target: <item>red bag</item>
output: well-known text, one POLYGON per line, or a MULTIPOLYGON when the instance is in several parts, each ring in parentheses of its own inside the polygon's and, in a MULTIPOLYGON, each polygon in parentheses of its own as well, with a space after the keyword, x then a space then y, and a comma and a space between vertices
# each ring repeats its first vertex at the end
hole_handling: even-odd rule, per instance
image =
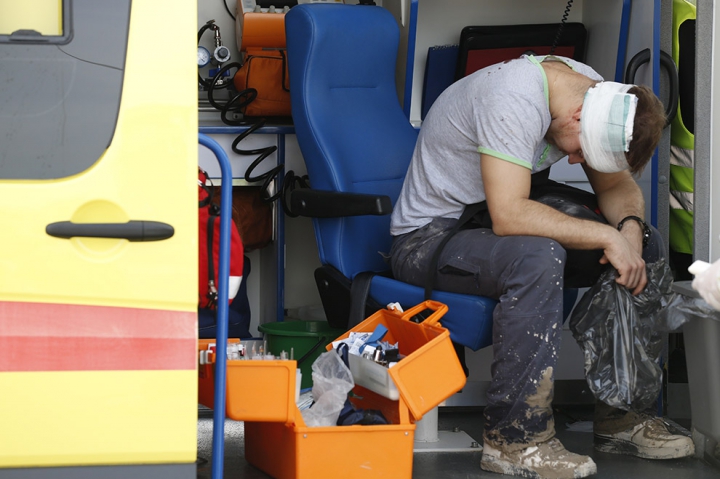
MULTIPOLYGON (((220 226, 220 211, 218 206, 212 203, 212 190, 207 185, 207 173, 200 168, 198 181, 199 189, 199 307, 209 309, 215 309, 217 305, 218 293, 217 289, 218 281, 218 273, 220 226)), ((229 289, 228 299, 231 303, 238 291, 242 280, 244 251, 242 241, 236 225, 231 220, 230 268, 229 289)))

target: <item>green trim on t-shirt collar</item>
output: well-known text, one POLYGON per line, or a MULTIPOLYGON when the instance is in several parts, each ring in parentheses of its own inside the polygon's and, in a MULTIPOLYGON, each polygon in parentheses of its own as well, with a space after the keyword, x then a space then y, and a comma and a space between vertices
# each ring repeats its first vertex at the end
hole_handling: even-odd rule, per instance
POLYGON ((526 168, 532 170, 532 165, 530 162, 505 154, 495 151, 491 149, 480 146, 477 150, 479 153, 484 154, 498 158, 502 160, 510 162, 526 168))
POLYGON ((531 55, 526 55, 529 61, 537 66, 540 70, 542 75, 543 81, 544 94, 546 102, 549 107, 549 93, 548 82, 546 74, 544 69, 542 68, 541 63, 547 59, 551 58, 564 64, 570 68, 571 70, 576 71, 573 65, 562 58, 552 55, 537 56, 531 55))
POLYGON ((553 59, 564 64, 570 68, 571 70, 576 71, 576 70, 573 65, 564 59, 560 57, 553 55, 543 55, 545 56, 541 56, 535 57, 535 60, 541 63, 547 59, 553 59))
MULTIPOLYGON (((549 93, 548 80, 545 72, 537 58, 532 55, 526 57, 534 64, 538 67, 541 73, 543 79, 543 83, 544 95, 546 103, 549 108, 549 93)), ((545 57, 540 57, 543 58, 545 57)))

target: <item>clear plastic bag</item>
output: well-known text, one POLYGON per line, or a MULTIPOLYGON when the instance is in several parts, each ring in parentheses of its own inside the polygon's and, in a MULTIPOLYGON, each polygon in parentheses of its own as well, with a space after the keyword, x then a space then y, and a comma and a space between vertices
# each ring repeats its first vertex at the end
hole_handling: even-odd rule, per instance
POLYGON ((662 349, 663 333, 676 330, 690 319, 680 315, 668 314, 678 302, 678 294, 672 291, 673 275, 665 260, 646 265, 648 284, 642 293, 634 297, 627 288, 616 283, 617 271, 611 268, 602 274, 595 285, 586 292, 575 307, 570 319, 570 329, 584 353, 586 378, 589 386, 595 397, 612 406, 626 410, 642 410, 652 405, 658 398, 662 383, 662 371, 658 361, 662 349))
POLYGON ((345 404, 349 392, 354 386, 354 381, 350 371, 341 358, 334 350, 321 354, 312 365, 312 373, 313 385, 312 392, 314 404, 309 408, 300 412, 307 427, 333 426, 337 424, 339 415, 345 404))

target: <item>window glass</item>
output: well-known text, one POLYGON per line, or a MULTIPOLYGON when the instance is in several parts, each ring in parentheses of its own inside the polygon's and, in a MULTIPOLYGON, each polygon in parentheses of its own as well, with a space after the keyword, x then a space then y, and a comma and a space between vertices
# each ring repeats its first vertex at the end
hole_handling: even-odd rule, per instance
POLYGON ((0 179, 56 179, 78 174, 96 163, 106 150, 113 137, 119 109, 129 26, 130 0, 0 0, 0 29, 5 35, 0 35, 0 136, 0 179), (54 15, 43 15, 53 9, 54 15))
POLYGON ((65 25, 69 22, 69 0, 0 0, 0 40, 11 41, 66 42, 67 38, 65 25))

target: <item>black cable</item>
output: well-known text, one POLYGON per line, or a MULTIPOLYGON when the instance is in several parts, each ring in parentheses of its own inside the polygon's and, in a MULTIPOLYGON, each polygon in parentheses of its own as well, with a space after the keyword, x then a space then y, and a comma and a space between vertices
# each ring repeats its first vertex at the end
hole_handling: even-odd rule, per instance
POLYGON ((568 2, 563 15, 555 38, 549 54, 553 55, 557 46, 558 46, 560 40, 572 6, 574 0, 568 0, 568 2))
POLYGON ((221 120, 226 124, 235 126, 236 125, 242 125, 249 124, 249 122, 244 120, 231 120, 227 115, 234 111, 241 111, 257 97, 257 90, 253 88, 248 88, 240 92, 228 101, 221 109, 221 120))
MULTIPOLYGON (((218 86, 218 82, 224 74, 233 68, 240 68, 241 64, 237 62, 233 62, 225 65, 218 70, 210 82, 207 89, 208 95, 208 100, 211 105, 218 110, 223 111, 230 111, 229 105, 236 103, 238 99, 237 97, 248 96, 252 97, 242 104, 234 107, 231 111, 239 110, 245 106, 257 96, 257 91, 253 89, 244 90, 224 104, 218 103, 214 98, 214 90, 228 88, 231 82, 229 81, 218 86), (254 94, 250 91, 247 90, 253 90, 254 94)), ((224 122, 231 126, 237 124, 229 120, 224 122)))
MULTIPOLYGON (((223 3, 226 10, 234 22, 236 19, 236 18, 233 14, 229 8, 227 4, 227 0, 223 0, 223 3)), ((241 0, 237 0, 237 2, 243 1, 241 0)))
POLYGON ((266 121, 265 117, 253 122, 242 119, 238 120, 232 120, 227 116, 232 112, 242 110, 257 97, 257 89, 250 88, 240 91, 224 104, 214 100, 214 90, 229 87, 230 81, 218 87, 218 81, 225 73, 233 68, 241 68, 241 63, 234 62, 222 66, 207 84, 208 101, 213 107, 221 112, 221 121, 230 126, 252 125, 247 130, 239 135, 232 143, 232 151, 239 155, 259 155, 246 170, 245 175, 246 181, 251 182, 263 181, 261 199, 266 202, 271 202, 280 198, 283 192, 282 188, 278 185, 276 194, 272 195, 269 193, 270 185, 284 167, 283 165, 278 165, 267 172, 256 177, 252 176, 253 170, 266 158, 277 150, 277 146, 272 146, 250 150, 244 150, 237 147, 238 143, 264 125, 266 121))
POLYGON ((243 120, 232 120, 227 116, 233 112, 242 112, 247 105, 256 99, 257 95, 257 90, 253 88, 248 88, 239 92, 223 104, 217 102, 214 97, 214 90, 219 89, 229 88, 231 81, 217 86, 220 78, 228 71, 233 68, 240 68, 242 64, 235 62, 226 65, 219 69, 208 84, 207 92, 208 94, 208 101, 213 107, 221 112, 221 120, 226 124, 230 126, 239 126, 253 123, 243 120))
POLYGON ((214 25, 215 20, 209 20, 202 26, 198 32, 197 41, 199 42, 205 32, 206 31, 214 25))
POLYGON ((266 158, 277 150, 277 146, 273 145, 267 147, 249 150, 244 150, 237 147, 240 142, 265 124, 266 118, 261 118, 251 126, 247 130, 236 137, 231 146, 233 152, 240 155, 259 155, 247 168, 244 176, 246 181, 251 183, 256 182, 263 181, 261 199, 266 202, 271 202, 277 200, 282 195, 282 189, 278 186, 274 195, 270 195, 269 191, 270 185, 284 167, 284 165, 278 165, 266 172, 255 177, 252 174, 255 168, 266 158))

